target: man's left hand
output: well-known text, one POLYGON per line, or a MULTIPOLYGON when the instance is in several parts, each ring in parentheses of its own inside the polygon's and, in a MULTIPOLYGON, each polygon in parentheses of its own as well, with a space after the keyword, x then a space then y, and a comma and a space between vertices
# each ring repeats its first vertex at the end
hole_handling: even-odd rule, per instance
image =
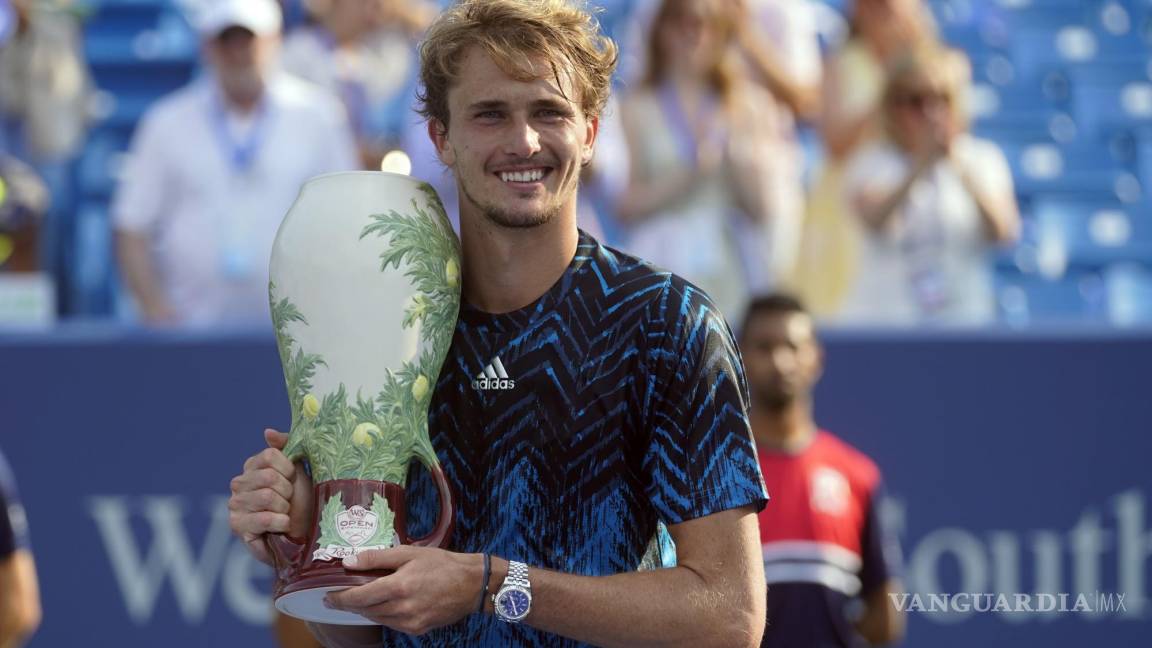
POLYGON ((354 571, 386 569, 395 572, 364 585, 329 593, 324 603, 333 608, 355 613, 382 625, 412 635, 421 635, 435 628, 456 622, 476 609, 483 572, 483 558, 481 554, 460 554, 434 548, 406 546, 400 546, 389 549, 366 551, 352 559, 344 558, 344 567, 354 571))

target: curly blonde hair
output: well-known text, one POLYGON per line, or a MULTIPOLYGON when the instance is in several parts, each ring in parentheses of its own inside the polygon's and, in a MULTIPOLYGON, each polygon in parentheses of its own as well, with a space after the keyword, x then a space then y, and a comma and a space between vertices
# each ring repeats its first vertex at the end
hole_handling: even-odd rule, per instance
POLYGON ((428 30, 420 46, 420 112, 425 118, 439 121, 446 129, 449 122, 448 89, 457 77, 462 59, 471 47, 479 45, 506 74, 517 80, 530 81, 540 77, 533 63, 543 56, 549 65, 559 88, 564 88, 563 78, 568 76, 578 96, 568 98, 580 106, 586 117, 599 116, 607 102, 611 80, 617 61, 617 47, 611 39, 601 34, 598 21, 587 11, 568 0, 460 0, 437 17, 428 30))

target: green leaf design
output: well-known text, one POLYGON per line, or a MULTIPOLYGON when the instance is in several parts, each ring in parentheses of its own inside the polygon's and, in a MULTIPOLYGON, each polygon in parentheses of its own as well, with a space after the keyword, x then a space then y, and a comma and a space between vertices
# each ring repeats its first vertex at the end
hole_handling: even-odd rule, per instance
POLYGON ((285 451, 293 461, 308 456, 316 483, 338 479, 375 479, 406 485, 408 461, 414 455, 430 467, 438 464, 427 430, 427 410, 442 361, 451 342, 458 315, 460 288, 460 245, 434 190, 423 182, 420 187, 425 201, 412 200, 417 219, 394 211, 372 215, 360 234, 361 240, 371 235, 388 238, 387 250, 381 254, 381 270, 401 267, 417 291, 405 309, 402 327, 419 327, 422 352, 414 362, 405 362, 398 371, 389 371, 380 392, 371 398, 358 393, 352 404, 342 383, 333 394, 312 394, 312 381, 319 366, 327 366, 321 356, 299 349, 288 328, 291 323, 308 324, 303 313, 286 298, 277 299, 275 284, 268 284, 272 314, 292 412, 291 436, 285 451), (352 436, 358 425, 369 423, 380 430, 356 443, 352 436), (305 416, 304 403, 309 395, 319 400, 308 400, 309 410, 305 416))
POLYGON ((378 526, 373 536, 366 541, 363 546, 375 546, 380 545, 391 546, 395 532, 395 515, 388 504, 387 500, 378 493, 374 493, 371 511, 378 515, 378 526))
POLYGON ((322 511, 320 522, 320 535, 317 541, 318 547, 325 547, 332 545, 348 546, 346 542, 342 539, 337 530, 337 517, 344 509, 341 493, 337 493, 327 501, 322 511))
POLYGON ((303 314, 286 298, 277 300, 275 283, 269 282, 269 293, 271 312, 281 363, 284 369, 286 386, 292 413, 289 444, 284 449, 286 456, 295 461, 307 454, 307 439, 312 426, 303 424, 306 420, 302 412, 303 399, 312 389, 312 382, 317 366, 326 364, 319 355, 305 353, 300 349, 292 353, 295 342, 288 329, 291 322, 298 322, 306 326, 307 321, 303 314))
POLYGON ((361 231, 361 240, 370 234, 388 237, 390 242, 387 250, 381 254, 381 271, 386 270, 390 265, 400 269, 405 262, 409 265, 404 275, 412 279, 419 294, 407 308, 403 324, 406 329, 418 322, 422 324, 421 337, 430 347, 447 349, 457 320, 460 286, 459 243, 451 228, 442 205, 430 185, 422 183, 420 188, 427 199, 422 207, 414 198, 411 208, 421 217, 413 218, 393 210, 385 214, 375 214, 370 217, 372 222, 361 231))

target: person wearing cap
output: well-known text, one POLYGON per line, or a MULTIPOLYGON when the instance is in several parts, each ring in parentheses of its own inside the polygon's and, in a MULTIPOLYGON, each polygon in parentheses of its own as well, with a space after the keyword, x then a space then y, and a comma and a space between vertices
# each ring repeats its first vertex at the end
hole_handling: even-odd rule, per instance
POLYGON ((268 259, 277 227, 305 179, 321 174, 358 168, 355 142, 343 108, 336 97, 276 69, 282 16, 275 0, 212 0, 196 20, 208 73, 149 108, 137 129, 112 207, 122 274, 144 322, 153 325, 205 326, 267 324, 268 259))

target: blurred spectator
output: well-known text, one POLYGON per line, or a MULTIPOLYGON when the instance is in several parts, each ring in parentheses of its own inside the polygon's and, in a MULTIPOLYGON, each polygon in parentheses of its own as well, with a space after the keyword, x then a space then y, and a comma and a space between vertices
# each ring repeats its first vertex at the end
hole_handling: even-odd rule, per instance
POLYGON ((84 138, 88 121, 87 101, 92 88, 88 71, 82 56, 79 25, 70 1, 11 0, 8 20, 12 20, 7 37, 0 36, 0 119, 4 120, 7 146, 18 155, 36 163, 67 159, 75 153, 84 138))
POLYGON ((410 0, 311 0, 306 3, 315 23, 298 29, 286 37, 282 59, 285 71, 322 86, 341 98, 357 137, 362 166, 369 169, 379 169, 382 157, 390 150, 398 147, 406 120, 411 116, 416 72, 416 43, 432 13, 423 3, 410 0))
POLYGON ((23 272, 35 272, 39 267, 37 257, 40 220, 47 208, 49 200, 47 188, 32 168, 16 159, 3 153, 0 148, 0 271, 23 272))
POLYGON ((38 221, 45 225, 23 229, 21 246, 34 265, 20 268, 33 271, 58 267, 59 243, 53 235, 65 210, 72 206, 70 164, 85 138, 90 118, 88 107, 94 88, 83 56, 77 8, 71 0, 0 0, 0 151, 30 164, 47 191, 48 200, 38 221))
POLYGON ((664 0, 652 23, 645 79, 621 100, 621 113, 630 161, 629 184, 615 205, 620 222, 631 225, 628 251, 687 278, 708 293, 729 319, 741 313, 752 285, 763 280, 745 266, 733 221, 741 218, 761 226, 768 216, 763 180, 769 169, 765 151, 758 145, 777 127, 774 115, 762 109, 772 101, 764 89, 741 75, 730 45, 737 34, 738 7, 726 0, 664 0))
POLYGON ((904 614, 889 601, 888 594, 899 592, 900 552, 893 535, 883 527, 881 473, 872 460, 831 433, 819 429, 813 418, 812 391, 823 369, 823 350, 816 337, 813 319, 797 299, 780 294, 754 299, 744 319, 740 339, 751 398, 750 424, 758 447, 761 468, 771 500, 759 516, 766 579, 768 621, 761 648, 832 647, 854 648, 896 642, 903 634, 904 614))
POLYGON ((855 271, 858 245, 854 230, 845 214, 841 184, 843 164, 858 147, 881 136, 881 98, 886 82, 886 68, 905 51, 919 43, 935 39, 936 29, 928 8, 921 0, 853 0, 848 40, 829 57, 824 70, 820 118, 820 129, 826 154, 810 194, 794 286, 803 295, 816 316, 828 316, 837 312, 855 271))
POLYGON ((41 617, 41 607, 37 574, 28 539, 28 530, 26 517, 18 495, 13 475, 4 455, 0 451, 0 594, 0 648, 18 648, 29 638, 39 625, 41 617))
POLYGON ((197 325, 267 323, 268 261, 275 232, 303 182, 314 175, 357 167, 355 145, 340 103, 314 86, 274 72, 282 17, 274 0, 214 0, 197 21, 210 74, 162 100, 145 115, 133 141, 129 161, 112 206, 121 270, 146 322, 197 325))
MULTIPOLYGON (((816 117, 819 106, 819 86, 822 72, 815 12, 804 0, 728 0, 737 4, 743 17, 738 23, 736 44, 745 62, 752 80, 761 84, 771 93, 772 101, 760 107, 761 112, 773 112, 770 122, 776 127, 767 131, 760 145, 769 164, 762 181, 765 187, 767 239, 760 250, 745 249, 745 259, 762 257, 766 263, 757 272, 765 278, 787 279, 795 271, 804 214, 804 152, 799 139, 798 120, 810 120, 816 117)), ((758 237, 752 233, 739 237, 742 242, 755 241, 758 237)), ((768 286, 766 282, 751 287, 761 292, 768 286)))
POLYGON ((940 46, 925 46, 908 53, 895 64, 883 97, 883 113, 889 140, 872 144, 856 154, 845 173, 844 187, 850 207, 865 231, 858 274, 844 306, 844 319, 858 322, 907 324, 924 321, 973 324, 992 321, 995 308, 989 253, 992 245, 1014 242, 1019 232, 1019 217, 1010 170, 1004 155, 994 143, 968 135, 965 99, 970 81, 970 66, 963 53, 940 46))

